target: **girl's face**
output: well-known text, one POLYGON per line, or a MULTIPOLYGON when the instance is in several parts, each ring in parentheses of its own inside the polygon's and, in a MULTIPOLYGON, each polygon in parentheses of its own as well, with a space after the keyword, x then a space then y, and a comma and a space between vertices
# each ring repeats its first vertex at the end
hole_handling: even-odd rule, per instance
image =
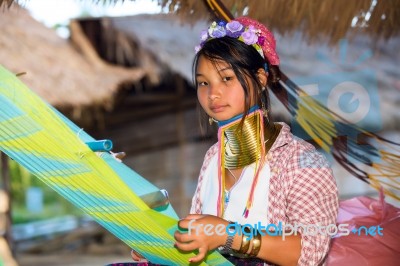
MULTIPOLYGON (((199 57, 196 74, 197 94, 200 104, 206 113, 211 117, 219 121, 226 120, 243 113, 245 108, 244 100, 245 98, 245 93, 243 88, 232 68, 229 64, 223 61, 217 61, 215 65, 209 60, 203 56, 199 57)), ((251 91, 249 95, 254 95, 251 91)))

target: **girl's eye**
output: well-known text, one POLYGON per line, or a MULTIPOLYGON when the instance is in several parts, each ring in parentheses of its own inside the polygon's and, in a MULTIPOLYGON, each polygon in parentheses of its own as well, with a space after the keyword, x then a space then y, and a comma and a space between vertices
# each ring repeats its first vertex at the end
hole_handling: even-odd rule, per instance
POLYGON ((199 87, 200 86, 207 86, 207 82, 197 82, 197 86, 199 87))
POLYGON ((232 77, 223 77, 223 81, 225 82, 229 81, 233 79, 232 77))

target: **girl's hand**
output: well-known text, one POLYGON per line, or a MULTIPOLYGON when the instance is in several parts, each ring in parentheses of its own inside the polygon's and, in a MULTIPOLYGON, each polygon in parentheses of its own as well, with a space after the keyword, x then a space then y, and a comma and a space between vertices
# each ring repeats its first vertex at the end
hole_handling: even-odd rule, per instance
POLYGON ((229 223, 229 222, 217 216, 209 215, 191 214, 178 222, 179 229, 187 230, 187 232, 176 231, 174 235, 176 241, 175 246, 182 251, 191 251, 198 250, 198 254, 190 259, 189 262, 198 262, 204 259, 208 251, 215 249, 225 244, 227 238, 226 227, 229 223))

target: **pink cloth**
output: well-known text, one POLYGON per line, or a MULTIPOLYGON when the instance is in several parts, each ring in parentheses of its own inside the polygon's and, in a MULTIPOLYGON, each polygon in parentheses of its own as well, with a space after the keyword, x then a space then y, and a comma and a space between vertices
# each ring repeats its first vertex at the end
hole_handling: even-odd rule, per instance
POLYGON ((341 201, 339 207, 338 224, 349 224, 349 228, 358 228, 361 226, 379 226, 383 228, 383 237, 377 234, 374 236, 363 233, 359 235, 350 233, 349 235, 333 238, 332 245, 327 257, 326 266, 367 265, 375 265, 396 266, 400 265, 400 209, 393 206, 384 201, 383 193, 381 192, 380 201, 366 197, 358 197, 343 201, 341 201))
POLYGON ((238 21, 248 27, 249 25, 253 26, 261 31, 261 36, 265 38, 265 40, 261 45, 264 55, 268 60, 271 65, 278 65, 280 64, 280 60, 278 55, 276 51, 276 41, 274 36, 270 30, 263 24, 255 20, 248 17, 240 17, 234 20, 238 21))

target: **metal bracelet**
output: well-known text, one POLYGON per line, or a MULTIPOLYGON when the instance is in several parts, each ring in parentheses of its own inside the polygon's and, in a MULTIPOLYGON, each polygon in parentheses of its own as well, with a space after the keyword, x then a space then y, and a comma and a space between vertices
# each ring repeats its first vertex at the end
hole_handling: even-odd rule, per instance
POLYGON ((261 246, 261 239, 262 239, 260 234, 255 234, 252 240, 252 248, 249 254, 250 257, 256 257, 258 254, 260 250, 261 246))
MULTIPOLYGON (((234 234, 232 235, 228 235, 227 239, 224 245, 219 248, 220 251, 223 251, 223 253, 232 254, 232 246, 234 239, 235 235, 234 234)), ((230 224, 235 224, 232 222, 230 222, 230 224)))
POLYGON ((237 252, 241 254, 246 254, 248 252, 250 245, 250 240, 251 240, 249 236, 248 236, 251 231, 250 231, 251 229, 247 227, 245 227, 244 230, 246 234, 243 234, 242 239, 241 245, 238 251, 237 249, 237 252))

